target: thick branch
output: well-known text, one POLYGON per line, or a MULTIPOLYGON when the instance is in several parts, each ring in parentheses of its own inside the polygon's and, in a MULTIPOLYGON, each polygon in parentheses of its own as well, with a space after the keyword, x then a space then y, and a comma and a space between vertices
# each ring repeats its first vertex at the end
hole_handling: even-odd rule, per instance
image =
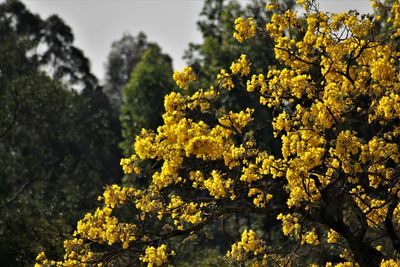
POLYGON ((395 231, 393 224, 393 213, 398 203, 398 199, 396 198, 392 198, 392 200, 389 205, 387 213, 385 220, 385 224, 387 231, 388 234, 392 242, 393 246, 398 253, 400 253, 400 240, 398 236, 395 231))
POLYGON ((379 266, 383 257, 382 253, 365 243, 363 239, 366 231, 367 225, 365 215, 358 211, 358 206, 347 192, 348 191, 341 189, 340 182, 336 182, 324 189, 322 196, 322 203, 320 209, 320 222, 338 232, 347 242, 354 255, 355 260, 359 263, 361 267, 366 267, 379 266), (354 212, 359 222, 359 228, 353 230, 350 226, 346 224, 343 215, 344 208, 351 207, 351 212, 354 212))

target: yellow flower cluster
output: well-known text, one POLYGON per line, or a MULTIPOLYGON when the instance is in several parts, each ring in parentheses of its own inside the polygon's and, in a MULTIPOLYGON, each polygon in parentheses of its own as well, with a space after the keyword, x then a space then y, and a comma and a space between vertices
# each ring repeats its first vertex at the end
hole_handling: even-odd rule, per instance
POLYGON ((292 102, 300 98, 304 95, 310 99, 314 97, 315 87, 314 83, 312 81, 310 76, 305 74, 301 75, 295 71, 287 68, 281 69, 283 70, 271 69, 268 72, 267 77, 269 80, 267 85, 263 74, 252 75, 252 79, 247 81, 247 91, 252 92, 258 87, 261 94, 260 103, 268 106, 269 107, 274 107, 282 105, 283 99, 292 102))
POLYGON ((40 252, 35 259, 37 263, 35 263, 34 267, 38 267, 53 266, 63 266, 62 263, 59 263, 55 261, 49 260, 47 258, 44 252, 40 252))
MULTIPOLYGON (((239 151, 244 148, 235 148, 231 135, 235 133, 240 132, 252 121, 251 115, 253 111, 250 109, 236 113, 230 112, 229 114, 222 116, 219 120, 220 125, 217 125, 212 128, 203 121, 196 122, 184 117, 184 109, 192 109, 199 108, 205 112, 207 111, 202 102, 211 101, 216 95, 215 91, 211 88, 211 93, 201 91, 193 96, 182 96, 177 93, 172 93, 165 98, 166 113, 164 115, 164 120, 165 124, 157 129, 157 133, 147 131, 143 131, 141 135, 137 137, 134 145, 136 153, 141 160, 148 158, 159 160, 163 162, 161 169, 153 174, 152 184, 159 190, 183 181, 178 173, 184 158, 192 156, 203 160, 212 160, 223 159, 230 168, 238 164, 238 158, 241 154, 234 151, 239 151)), ((208 179, 207 186, 215 193, 218 186, 212 185, 208 179)), ((194 185, 200 185, 204 186, 204 181, 195 181, 194 185)))
POLYGON ((387 260, 382 260, 381 264, 380 262, 380 267, 396 267, 400 266, 400 260, 389 259, 387 260))
POLYGON ((232 145, 228 151, 225 151, 223 155, 224 161, 225 166, 226 166, 230 169, 240 166, 241 162, 241 159, 244 157, 246 150, 243 146, 244 145, 240 145, 239 147, 232 145))
POLYGON ((290 118, 286 111, 284 111, 281 113, 276 117, 274 119, 272 124, 275 131, 274 134, 275 138, 279 132, 284 131, 289 132, 291 128, 291 123, 290 118))
POLYGON ((237 75, 239 74, 242 76, 247 76, 250 72, 250 67, 251 63, 247 60, 247 56, 244 54, 242 54, 240 58, 236 61, 232 63, 230 68, 232 72, 232 73, 237 75))
POLYGON ((353 183, 358 183, 357 178, 361 170, 361 166, 359 162, 355 160, 353 160, 353 156, 358 155, 361 149, 361 142, 354 132, 351 132, 347 130, 346 131, 340 132, 336 140, 336 146, 331 148, 329 152, 336 158, 337 158, 342 169, 348 176, 350 178, 349 181, 353 183))
POLYGON ((372 227, 378 227, 380 223, 384 222, 387 214, 388 208, 387 202, 383 200, 375 198, 367 194, 364 188, 360 185, 358 185, 352 189, 350 193, 351 193, 354 200, 358 204, 359 208, 366 214, 368 221, 368 225, 372 227))
POLYGON ((400 3, 397 1, 395 1, 392 6, 391 11, 392 15, 393 16, 388 18, 387 22, 392 23, 392 29, 396 30, 395 31, 392 36, 394 36, 391 38, 394 38, 400 36, 400 3))
POLYGON ((200 112, 205 112, 209 110, 211 106, 211 103, 217 98, 218 94, 214 89, 213 87, 210 87, 210 89, 205 91, 206 90, 200 89, 197 91, 190 97, 190 101, 187 102, 187 108, 192 110, 198 108, 202 111, 200 112))
POLYGON ((247 18, 247 19, 240 17, 235 20, 235 31, 236 31, 233 35, 233 36, 237 41, 241 43, 242 42, 253 37, 256 33, 256 27, 254 22, 252 18, 247 18))
POLYGON ((368 170, 370 174, 368 175, 369 183, 371 187, 377 188, 381 185, 386 185, 388 180, 390 180, 393 173, 393 168, 385 168, 385 160, 390 159, 394 161, 397 165, 400 161, 399 156, 399 148, 397 144, 388 142, 381 138, 374 137, 366 144, 361 147, 362 151, 359 157, 362 163, 369 164, 368 170))
POLYGON ((141 262, 147 263, 148 267, 158 266, 162 266, 163 264, 167 262, 168 256, 170 255, 174 256, 176 252, 172 251, 169 253, 167 252, 167 248, 165 244, 162 245, 156 248, 152 246, 150 246, 145 249, 145 255, 140 257, 141 262))
POLYGON ((219 74, 217 76, 217 81, 219 85, 223 88, 227 89, 229 91, 234 88, 235 88, 235 85, 232 79, 234 77, 231 75, 236 75, 245 76, 249 75, 251 63, 250 62, 245 54, 242 54, 240 58, 236 61, 232 63, 230 68, 232 73, 228 73, 225 69, 221 69, 219 74))
POLYGON ((301 244, 307 244, 315 246, 320 244, 318 237, 318 236, 315 231, 315 229, 313 229, 313 230, 306 233, 302 235, 302 240, 301 244))
MULTIPOLYGON (((290 196, 287 202, 289 207, 298 206, 304 200, 315 202, 320 198, 320 193, 316 187, 315 182, 310 176, 312 170, 322 164, 322 158, 325 151, 323 147, 326 143, 324 138, 315 131, 307 130, 300 131, 292 131, 282 136, 282 154, 287 164, 286 167, 286 179, 287 179, 290 196)), ((321 182, 325 184, 329 182, 326 177, 322 177, 321 182)), ((275 127, 281 127, 276 124, 275 127)))
POLYGON ((110 186, 106 186, 103 195, 98 198, 98 200, 104 200, 104 205, 113 209, 116 205, 120 204, 124 204, 127 200, 134 196, 138 191, 132 187, 121 187, 115 184, 110 186))
POLYGON ((327 243, 333 244, 338 243, 340 236, 337 232, 332 229, 330 229, 327 234, 327 243))
POLYGON ((136 162, 138 159, 136 155, 133 155, 129 158, 123 158, 120 160, 120 164, 125 174, 129 174, 134 173, 139 174, 141 173, 141 169, 137 166, 136 162))
POLYGON ((282 221, 282 226, 283 234, 286 236, 292 236, 296 238, 297 240, 300 236, 300 232, 301 226, 299 223, 299 218, 292 214, 283 215, 282 213, 277 216, 277 219, 282 221))
POLYGON ((380 124, 385 124, 389 121, 397 118, 398 120, 400 117, 400 94, 399 94, 392 93, 387 96, 384 96, 380 99, 375 108, 375 112, 374 114, 370 114, 369 119, 370 123, 374 121, 379 121, 380 124))
POLYGON ((129 247, 129 243, 136 240, 135 231, 137 225, 126 223, 120 223, 117 217, 111 215, 113 209, 106 207, 102 208, 98 208, 94 214, 87 213, 84 218, 78 222, 77 229, 74 234, 76 236, 80 236, 87 239, 99 242, 101 244, 105 244, 112 245, 118 242, 122 242, 122 247, 125 249, 129 247))
POLYGON ((97 260, 101 257, 101 253, 96 253, 92 251, 85 240, 105 245, 114 245, 120 242, 123 249, 127 249, 132 241, 136 241, 136 232, 137 228, 135 224, 131 223, 123 223, 119 222, 118 218, 112 215, 113 209, 118 205, 122 205, 130 201, 134 197, 139 196, 139 191, 132 188, 122 188, 116 185, 106 187, 104 194, 98 200, 104 200, 104 208, 99 208, 93 213, 86 214, 84 218, 78 221, 77 228, 73 235, 76 237, 64 242, 65 255, 63 261, 53 261, 47 260, 44 253, 40 253, 37 258, 38 266, 92 266, 97 262, 96 266, 102 266, 102 262, 97 260))
POLYGON ((179 88, 188 90, 189 83, 196 80, 196 76, 193 71, 191 67, 187 66, 186 65, 182 71, 175 71, 173 74, 173 79, 176 83, 179 88))
POLYGON ((238 262, 242 262, 247 259, 252 255, 260 255, 264 253, 266 248, 263 241, 258 237, 254 231, 250 229, 251 230, 245 230, 242 232, 241 241, 236 243, 231 246, 231 250, 227 252, 226 257, 233 260, 238 262))
POLYGON ((247 108, 247 109, 238 113, 235 113, 231 111, 230 110, 229 114, 223 116, 219 119, 219 123, 224 126, 237 132, 242 133, 242 130, 253 120, 252 116, 251 116, 254 111, 254 109, 247 108))
MULTIPOLYGON (((400 204, 398 204, 394 210, 393 213, 393 221, 398 225, 400 225, 400 204)), ((398 191, 397 195, 399 195, 400 193, 400 191, 398 191)))
MULTIPOLYGON (((184 96, 179 93, 173 92, 165 96, 164 102, 165 112, 162 117, 166 126, 172 126, 185 116, 184 109, 193 110, 200 109, 201 112, 207 112, 209 109, 212 102, 220 95, 212 86, 207 90, 200 89, 191 96, 184 96)), ((144 130, 143 135, 144 135, 148 132, 144 130)))
POLYGON ((83 245, 83 239, 72 239, 72 240, 64 242, 64 246, 66 253, 64 257, 64 261, 56 261, 47 259, 47 258, 44 252, 40 252, 36 258, 36 262, 34 266, 37 267, 46 267, 50 266, 63 267, 68 267, 81 266, 83 267, 96 266, 100 267, 104 265, 102 263, 94 264, 96 259, 95 254, 90 251, 82 251, 82 249, 78 249, 83 245))
POLYGON ((148 192, 138 192, 136 196, 137 198, 135 201, 135 206, 140 212, 140 218, 142 221, 146 219, 146 215, 150 213, 158 214, 164 210, 162 202, 158 199, 152 191, 152 188, 149 188, 148 192))
POLYGON ((325 266, 326 267, 358 267, 360 266, 356 263, 350 262, 345 262, 337 263, 335 264, 331 262, 327 262, 325 266))
POLYGON ((173 195, 169 204, 166 209, 171 212, 171 217, 174 221, 174 224, 177 225, 178 229, 183 229, 185 221, 192 224, 195 224, 201 221, 202 221, 202 213, 197 203, 191 202, 187 203, 182 200, 179 196, 173 195))
POLYGON ((250 188, 248 194, 249 197, 255 196, 253 200, 253 204, 257 207, 261 208, 265 208, 268 201, 270 201, 273 197, 273 195, 271 194, 266 193, 262 190, 258 188, 250 188))
POLYGON ((247 80, 247 84, 246 88, 248 92, 253 92, 257 89, 259 90, 261 94, 264 94, 267 90, 267 83, 264 74, 260 74, 256 75, 251 76, 251 80, 247 80))
MULTIPOLYGON (((232 191, 233 180, 229 178, 229 179, 224 180, 219 172, 215 170, 214 169, 211 173, 211 177, 208 179, 204 181, 204 185, 209 191, 211 195, 218 199, 221 198, 225 198, 229 192, 233 192, 232 191)), ((232 193, 230 194, 230 198, 233 199, 235 198, 235 195, 232 193)))
POLYGON ((219 74, 217 76, 217 80, 218 82, 221 86, 229 91, 235 87, 234 83, 233 83, 231 75, 228 73, 227 73, 225 69, 221 69, 219 74))

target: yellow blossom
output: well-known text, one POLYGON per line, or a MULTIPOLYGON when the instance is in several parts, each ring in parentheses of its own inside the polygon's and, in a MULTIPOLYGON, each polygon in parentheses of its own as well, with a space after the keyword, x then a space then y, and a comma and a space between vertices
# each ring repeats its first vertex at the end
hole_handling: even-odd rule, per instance
POLYGON ((254 22, 252 18, 247 18, 247 19, 240 17, 235 20, 235 31, 236 31, 233 35, 233 36, 237 41, 241 43, 242 42, 253 37, 256 33, 256 28, 254 22))
POLYGON ((258 237, 254 231, 250 229, 251 230, 245 230, 242 232, 241 241, 240 241, 236 243, 231 246, 231 250, 226 253, 226 257, 234 260, 238 262, 242 262, 244 260, 251 254, 255 255, 259 255, 263 253, 265 251, 265 247, 264 242, 260 239, 258 237))
POLYGON ((173 78, 179 88, 184 89, 188 89, 189 83, 196 80, 196 77, 191 67, 187 66, 186 65, 182 71, 175 71, 173 75, 173 78))
POLYGON ((235 62, 232 63, 230 68, 233 74, 239 74, 242 76, 246 76, 249 74, 250 70, 250 63, 248 60, 246 55, 242 54, 240 58, 235 62))
POLYGON ((220 73, 217 76, 217 80, 221 86, 229 91, 235 87, 235 86, 229 73, 227 73, 225 69, 221 69, 220 73))
POLYGON ((150 267, 156 266, 160 266, 167 262, 168 256, 174 254, 173 250, 169 253, 167 252, 167 248, 165 244, 162 244, 162 245, 156 248, 157 247, 150 246, 145 249, 145 255, 144 255, 140 258, 142 262, 147 263, 147 266, 150 267))

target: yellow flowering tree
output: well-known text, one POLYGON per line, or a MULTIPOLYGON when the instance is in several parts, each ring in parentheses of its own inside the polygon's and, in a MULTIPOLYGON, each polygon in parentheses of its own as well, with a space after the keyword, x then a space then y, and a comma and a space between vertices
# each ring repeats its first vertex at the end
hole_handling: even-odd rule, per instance
MULTIPOLYGON (((299 1, 304 10, 300 12, 284 10, 275 2, 266 7, 274 15, 266 25, 255 25, 251 18, 240 18, 235 23, 235 38, 241 43, 257 34, 267 35, 273 40, 275 56, 280 65, 269 67, 266 74, 254 68, 245 54, 233 62, 230 69, 216 74, 216 82, 207 89, 199 89, 193 95, 173 92, 165 97, 164 124, 155 131, 143 130, 134 143, 135 154, 121 161, 125 173, 138 173, 149 175, 151 181, 148 186, 140 188, 108 186, 100 200, 105 204, 79 222, 73 239, 65 242, 65 258, 61 261, 48 260, 43 252, 37 256, 38 265, 81 266, 139 262, 148 266, 161 266, 179 256, 179 247, 174 240, 186 241, 206 227, 215 225, 233 215, 259 214, 280 224, 283 238, 268 238, 269 226, 251 228, 252 224, 248 222, 227 251, 225 257, 230 264, 261 266, 400 266, 400 158, 400 73, 399 69, 400 3, 396 0, 390 7, 374 0, 375 16, 364 16, 354 12, 331 14, 319 11, 313 1, 299 1), (263 137, 253 125, 258 115, 253 106, 242 110, 225 110, 218 102, 221 91, 242 90, 259 98, 260 105, 272 110, 273 120, 265 122, 272 125, 274 135, 280 146, 279 153, 272 152, 263 142, 263 137), (140 162, 149 160, 156 163, 151 168, 140 170, 140 162), (315 250, 322 252, 318 258, 311 257, 315 250), (119 216, 123 211, 130 216, 119 216), (385 14, 385 20, 378 14, 385 14)), ((174 77, 179 87, 187 90, 196 77, 192 69, 186 68, 181 72, 175 72, 174 77)))

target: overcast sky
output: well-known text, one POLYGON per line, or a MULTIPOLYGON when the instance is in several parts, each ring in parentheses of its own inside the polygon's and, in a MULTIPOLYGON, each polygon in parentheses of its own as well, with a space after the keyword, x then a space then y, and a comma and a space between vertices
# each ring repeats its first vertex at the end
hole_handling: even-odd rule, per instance
MULTIPOLYGON (((43 19, 52 14, 57 14, 72 28, 75 38, 75 45, 84 51, 85 55, 90 59, 93 71, 101 81, 104 76, 104 65, 113 41, 120 39, 125 32, 135 35, 141 31, 145 32, 150 41, 155 41, 162 47, 163 51, 167 53, 174 59, 174 69, 180 69, 185 65, 182 56, 189 42, 201 42, 201 36, 197 29, 196 23, 203 4, 203 0, 22 0, 32 12, 40 14, 43 19)), ((338 11, 356 9, 361 13, 371 12, 369 0, 319 0, 321 10, 338 11)), ((241 0, 241 3, 250 2, 241 0)))

